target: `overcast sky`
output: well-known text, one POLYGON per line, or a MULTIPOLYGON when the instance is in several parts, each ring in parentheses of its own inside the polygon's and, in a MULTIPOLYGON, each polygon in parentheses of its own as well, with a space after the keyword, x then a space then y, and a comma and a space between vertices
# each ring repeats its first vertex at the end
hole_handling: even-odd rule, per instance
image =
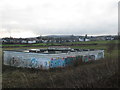
POLYGON ((112 35, 113 34, 117 34, 118 30, 118 1, 120 0, 0 0, 0 37, 11 37, 9 36, 16 37, 32 37, 41 35, 58 34, 64 34, 83 35, 87 34, 90 35, 103 35, 108 34, 112 35))

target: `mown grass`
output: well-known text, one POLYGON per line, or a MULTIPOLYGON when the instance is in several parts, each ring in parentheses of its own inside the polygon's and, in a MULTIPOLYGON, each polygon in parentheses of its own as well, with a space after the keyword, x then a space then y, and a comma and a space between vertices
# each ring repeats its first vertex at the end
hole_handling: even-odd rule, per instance
POLYGON ((11 47, 17 46, 17 47, 30 46, 44 46, 57 45, 61 45, 63 44, 53 43, 36 43, 34 44, 2 44, 1 46, 7 47, 8 46, 13 46, 11 47))
MULTIPOLYGON (((105 49, 105 58, 100 60, 88 62, 86 63, 82 63, 77 66, 72 66, 64 68, 57 69, 43 70, 32 69, 22 68, 17 68, 3 65, 3 75, 2 73, 3 79, 3 88, 88 88, 86 87, 91 88, 118 88, 118 74, 119 76, 118 69, 118 52, 120 52, 120 49, 119 51, 116 45, 115 45, 112 51, 109 51, 108 45, 94 45, 92 46, 82 46, 82 48, 87 49, 105 49)), ((26 47, 21 47, 23 48, 5 48, 2 50, 17 49, 25 49, 26 47)), ((81 46, 70 46, 76 48, 81 48, 81 46)), ((40 48, 38 47, 27 47, 27 48, 40 48)))
POLYGON ((109 40, 105 41, 107 40, 104 41, 104 40, 100 41, 92 41, 80 42, 68 42, 63 44, 95 44, 93 43, 100 44, 106 44, 110 42, 111 43, 116 43, 117 45, 118 41, 119 40, 111 40, 113 41, 109 40))
POLYGON ((29 44, 2 44, 1 46, 7 47, 7 46, 11 47, 9 46, 13 47, 17 46, 17 47, 30 46, 28 47, 32 46, 30 47, 35 46, 44 46, 57 45, 65 45, 65 44, 69 45, 73 44, 71 45, 78 44, 106 44, 110 42, 110 43, 114 43, 118 44, 119 43, 118 40, 114 40, 110 41, 109 40, 107 41, 94 41, 80 42, 73 42, 59 43, 43 43, 29 44))

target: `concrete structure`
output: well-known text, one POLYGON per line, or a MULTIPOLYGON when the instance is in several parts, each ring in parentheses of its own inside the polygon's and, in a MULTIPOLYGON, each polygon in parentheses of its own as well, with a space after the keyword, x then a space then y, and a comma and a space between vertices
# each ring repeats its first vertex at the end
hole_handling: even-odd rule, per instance
POLYGON ((51 48, 45 49, 37 49, 23 50, 11 51, 13 50, 9 51, 5 51, 3 52, 4 54, 3 53, 4 61, 4 65, 8 65, 18 67, 36 68, 41 69, 47 69, 52 68, 63 67, 67 66, 72 65, 74 60, 82 60, 82 62, 86 62, 90 60, 97 60, 101 58, 104 58, 104 50, 87 50, 73 49, 75 50, 68 48, 69 49, 65 49, 59 50, 61 49, 56 49, 55 51, 59 51, 61 52, 56 52, 52 53, 54 52, 51 53, 51 51, 54 51, 53 48, 53 46, 51 50, 51 48))

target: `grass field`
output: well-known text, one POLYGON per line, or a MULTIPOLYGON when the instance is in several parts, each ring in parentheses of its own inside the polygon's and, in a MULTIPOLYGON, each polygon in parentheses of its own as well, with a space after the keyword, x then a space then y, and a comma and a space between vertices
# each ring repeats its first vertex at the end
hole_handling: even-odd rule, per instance
MULTIPOLYGON (((105 58, 100 60, 85 63, 81 63, 80 65, 68 67, 61 69, 55 69, 45 70, 45 71, 33 69, 21 68, 17 68, 3 65, 2 68, 3 72, 2 73, 2 78, 3 82, 2 84, 3 88, 88 88, 118 88, 119 73, 118 70, 118 52, 120 52, 120 51, 117 46, 115 41, 115 43, 111 42, 104 42, 104 44, 113 43, 114 48, 110 48, 113 46, 105 45, 96 45, 88 46, 90 45, 84 46, 70 46, 73 48, 93 49, 104 49, 105 51, 105 58)), ((21 47, 17 48, 3 48, 3 50, 22 49, 39 48, 41 47, 21 47)), ((1 51, 0 54, 2 53, 1 51)))
POLYGON ((18 47, 31 46, 43 46, 56 45, 67 45, 65 44, 69 45, 73 44, 71 45, 78 44, 96 44, 101 45, 102 44, 106 44, 110 42, 111 43, 119 43, 118 40, 114 40, 110 41, 109 40, 107 41, 94 41, 80 42, 73 42, 59 43, 43 43, 29 44, 4 44, 0 46, 9 47, 7 46, 12 47, 18 47))
POLYGON ((92 41, 80 42, 68 42, 63 44, 94 44, 92 43, 101 44, 106 44, 110 42, 111 43, 115 43, 113 42, 118 43, 118 40, 111 40, 113 41, 106 40, 108 41, 104 40, 105 41, 101 40, 103 41, 92 41))

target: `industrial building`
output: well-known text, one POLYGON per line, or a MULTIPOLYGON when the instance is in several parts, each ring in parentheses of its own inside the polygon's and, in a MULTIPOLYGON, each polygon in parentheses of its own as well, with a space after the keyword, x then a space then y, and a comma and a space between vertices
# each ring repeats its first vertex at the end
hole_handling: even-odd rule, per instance
POLYGON ((87 50, 83 49, 71 49, 70 47, 58 46, 56 47, 50 47, 46 49, 37 49, 21 50, 15 50, 3 51, 4 55, 3 53, 4 61, 4 65, 8 65, 18 67, 34 68, 41 69, 46 69, 62 67, 68 66, 73 64, 73 61, 78 60, 78 61, 87 62, 91 60, 97 60, 103 58, 104 58, 104 50, 95 50, 91 49, 87 50))

